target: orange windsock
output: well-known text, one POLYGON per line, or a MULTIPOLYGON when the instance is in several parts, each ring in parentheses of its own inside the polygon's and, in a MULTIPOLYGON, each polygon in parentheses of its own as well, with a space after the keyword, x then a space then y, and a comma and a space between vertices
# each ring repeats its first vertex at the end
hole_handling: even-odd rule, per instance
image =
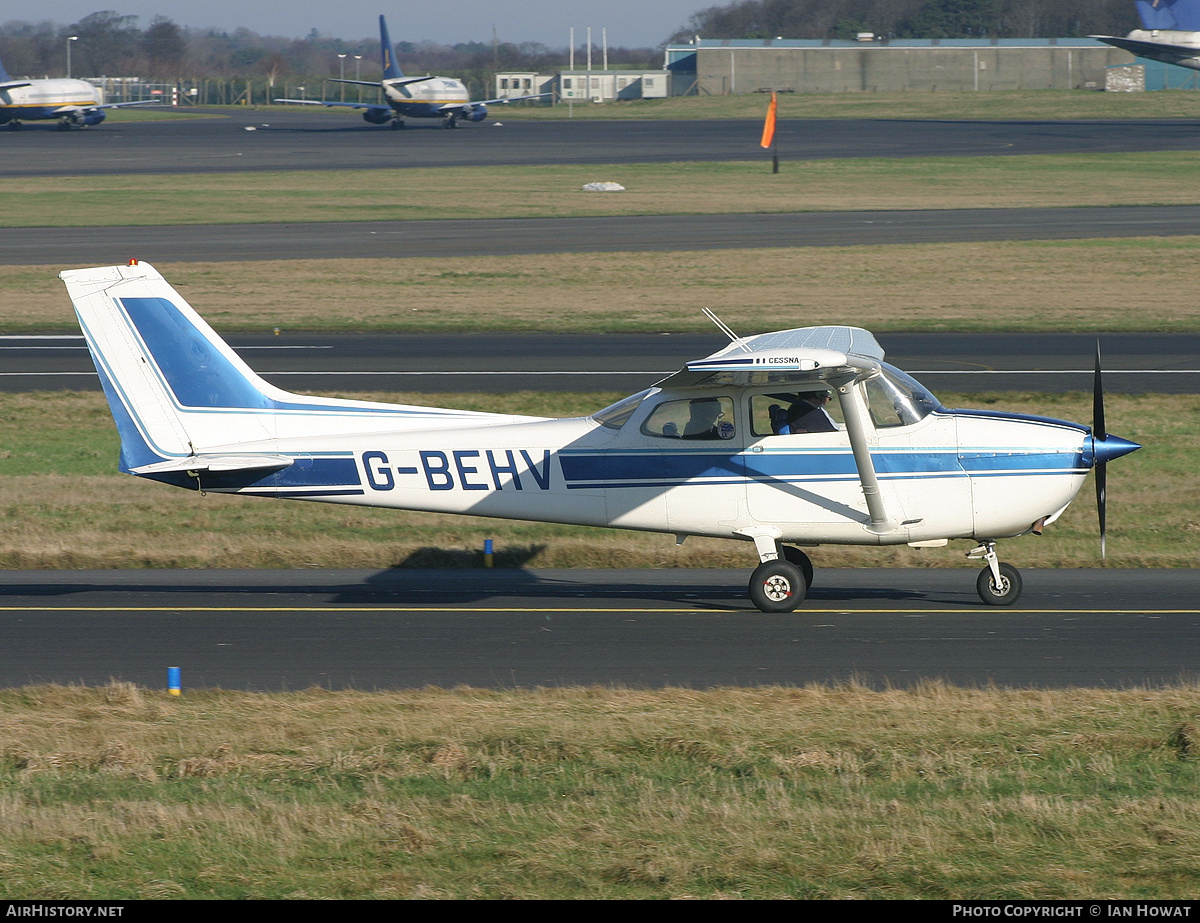
POLYGON ((765 120, 761 142, 761 147, 768 148, 772 145, 774 137, 776 121, 777 99, 777 94, 773 91, 765 120))

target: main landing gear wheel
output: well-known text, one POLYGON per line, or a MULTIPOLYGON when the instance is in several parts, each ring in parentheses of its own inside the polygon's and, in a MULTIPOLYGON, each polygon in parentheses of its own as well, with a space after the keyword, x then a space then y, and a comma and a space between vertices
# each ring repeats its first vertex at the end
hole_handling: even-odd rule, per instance
POLYGON ((999 566, 1001 580, 998 586, 990 567, 984 567, 977 578, 977 592, 984 603, 995 606, 1008 606, 1016 602, 1022 591, 1022 579, 1017 568, 1003 562, 999 566))
POLYGON ((785 560, 775 560, 762 563, 754 570, 749 583, 749 592, 752 602, 763 612, 780 613, 793 611, 805 597, 807 586, 805 579, 799 568, 785 560))
POLYGON ((797 567, 804 577, 806 588, 810 588, 813 584, 814 572, 814 567, 808 555, 797 547, 782 545, 782 552, 787 562, 797 567))

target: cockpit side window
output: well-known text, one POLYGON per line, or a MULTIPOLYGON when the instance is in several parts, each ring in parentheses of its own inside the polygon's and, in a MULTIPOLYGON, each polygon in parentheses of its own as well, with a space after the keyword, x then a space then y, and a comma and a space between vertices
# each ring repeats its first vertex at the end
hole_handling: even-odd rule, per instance
POLYGON ((654 437, 690 440, 709 440, 732 439, 735 434, 733 401, 727 397, 704 397, 687 400, 666 401, 654 408, 641 428, 642 433, 654 437))
POLYGON ((752 433, 756 436, 793 435, 808 433, 833 432, 843 429, 840 406, 827 388, 812 388, 801 391, 783 391, 755 394, 751 396, 750 403, 752 433))

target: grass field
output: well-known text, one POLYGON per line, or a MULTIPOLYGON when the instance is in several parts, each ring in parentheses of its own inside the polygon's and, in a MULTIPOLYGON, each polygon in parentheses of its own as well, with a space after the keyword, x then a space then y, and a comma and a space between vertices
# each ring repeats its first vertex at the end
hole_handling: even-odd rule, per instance
MULTIPOLYGON (((514 331, 679 333, 712 330, 701 309, 709 306, 740 334, 827 323, 866 326, 878 334, 894 331, 1004 330, 1086 332, 1143 330, 1190 331, 1200 322, 1193 281, 1200 237, 696 251, 673 253, 592 253, 472 258, 468 267, 425 258, 154 264, 180 292, 220 333, 283 330, 454 332, 514 331)), ((79 332, 70 303, 57 275, 62 265, 7 267, 0 277, 0 332, 79 332)))
POLYGON ((5 194, 5 222, 8 227, 132 225, 505 218, 622 215, 756 213, 808 211, 1145 204, 1194 204, 1200 197, 1192 180, 1200 163, 1200 152, 1173 152, 922 158, 862 158, 787 162, 773 175, 766 153, 761 160, 607 165, 548 165, 212 174, 24 177, 5 194), (614 181, 626 187, 624 192, 586 192, 581 187, 592 181, 614 181))
POLYGON ((728 689, 417 690, 391 693, 311 691, 269 696, 224 691, 186 692, 180 699, 119 683, 97 689, 36 687, 0 692, 0 897, 7 899, 988 899, 1193 899, 1200 868, 1200 728, 1195 687, 1154 690, 962 690, 931 683, 910 691, 873 692, 859 687, 728 689))
MULTIPOLYGON (((778 94, 778 119, 928 119, 1020 121, 1093 119, 1110 120, 1200 118, 1200 93, 1189 91, 1130 93, 1052 90, 1001 92, 919 92, 819 94, 778 94)), ((764 119, 770 94, 748 94, 736 96, 681 97, 595 105, 577 104, 571 110, 571 117, 606 119, 764 119)), ((555 107, 535 106, 495 107, 490 112, 496 119, 566 119, 568 106, 561 104, 555 107)))
MULTIPOLYGON (((1200 118, 1200 93, 1188 90, 1136 93, 1049 90, 1000 92, 913 92, 824 94, 779 94, 779 119, 924 119, 1045 120, 1108 119, 1123 120, 1200 118)), ((648 120, 763 119, 769 100, 767 93, 726 96, 700 96, 624 101, 612 104, 564 103, 554 106, 523 104, 490 107, 489 121, 538 119, 559 120, 570 118, 614 120, 648 120)), ((132 121, 166 117, 217 117, 234 110, 217 108, 162 110, 133 108, 113 111, 108 118, 113 121, 132 121)), ((343 121, 362 118, 356 113, 309 106, 303 109, 304 115, 343 121)), ((251 111, 265 115, 292 107, 261 105, 235 108, 239 112, 251 111)))

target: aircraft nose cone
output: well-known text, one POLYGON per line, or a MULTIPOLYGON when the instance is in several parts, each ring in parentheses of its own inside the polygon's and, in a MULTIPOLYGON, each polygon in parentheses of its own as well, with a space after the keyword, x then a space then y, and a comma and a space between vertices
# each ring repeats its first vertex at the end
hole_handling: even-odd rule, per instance
POLYGON ((1103 464, 1139 449, 1141 445, 1117 436, 1108 435, 1101 439, 1093 439, 1093 455, 1095 464, 1103 464))

